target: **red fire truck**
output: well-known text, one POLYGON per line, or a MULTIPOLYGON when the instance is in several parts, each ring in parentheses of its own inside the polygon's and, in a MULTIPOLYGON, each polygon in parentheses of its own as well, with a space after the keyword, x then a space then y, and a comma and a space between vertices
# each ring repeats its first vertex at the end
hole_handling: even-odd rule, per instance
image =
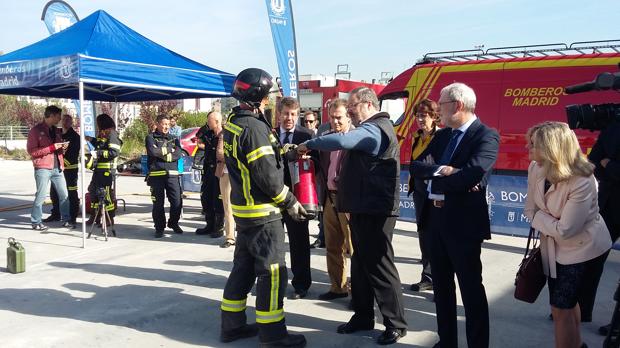
MULTIPOLYGON (((401 146, 401 218, 413 221, 415 216, 411 200, 406 197, 412 137, 415 125, 412 109, 415 104, 426 97, 438 101, 440 89, 453 82, 463 82, 475 90, 477 97, 476 114, 483 122, 499 131, 501 140, 498 159, 489 185, 488 200, 493 232, 522 235, 527 233, 529 224, 522 212, 526 194, 528 160, 524 135, 529 127, 546 120, 566 121, 565 105, 582 104, 620 103, 620 94, 612 91, 599 91, 568 95, 564 91, 564 87, 593 80, 600 72, 617 72, 620 61, 620 41, 595 41, 570 44, 522 46, 448 52, 428 53, 421 61, 392 80, 379 94, 382 103, 404 102, 404 112, 394 123, 401 146)), ((597 132, 575 130, 584 152, 588 152, 596 140, 597 132)))

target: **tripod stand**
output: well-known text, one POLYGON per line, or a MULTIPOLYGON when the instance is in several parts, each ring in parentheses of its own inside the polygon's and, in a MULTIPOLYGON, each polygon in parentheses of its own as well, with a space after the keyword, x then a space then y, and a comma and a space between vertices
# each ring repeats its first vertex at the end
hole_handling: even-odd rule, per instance
MULTIPOLYGON (((94 221, 97 221, 98 216, 101 222, 100 228, 105 241, 109 240, 108 239, 108 221, 112 221, 112 220, 106 208, 106 204, 112 203, 106 198, 106 194, 105 189, 101 188, 97 190, 98 206, 94 217, 94 221)), ((116 237, 116 233, 113 225, 110 225, 110 230, 113 236, 116 237)), ((95 224, 93 224, 90 229, 87 238, 91 237, 95 224)))

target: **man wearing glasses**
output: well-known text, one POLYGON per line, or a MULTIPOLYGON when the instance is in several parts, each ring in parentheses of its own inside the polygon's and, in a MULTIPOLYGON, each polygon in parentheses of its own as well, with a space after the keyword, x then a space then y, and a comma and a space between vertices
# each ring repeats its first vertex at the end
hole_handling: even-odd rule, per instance
POLYGON ((317 132, 317 128, 318 124, 316 114, 312 111, 308 111, 304 113, 303 122, 304 127, 313 132, 313 133, 316 137, 317 132))
POLYGON ((388 113, 379 112, 379 104, 375 91, 366 87, 359 87, 350 92, 347 111, 354 123, 359 126, 345 134, 333 134, 317 137, 298 146, 298 153, 303 154, 310 150, 334 151, 343 149, 348 150, 343 160, 337 187, 338 192, 336 205, 339 212, 350 214, 350 225, 354 252, 351 259, 352 304, 355 313, 351 319, 337 328, 338 333, 347 334, 363 330, 372 330, 374 326, 374 305, 375 299, 383 316, 383 323, 386 328, 376 342, 381 345, 393 344, 406 335, 407 329, 404 313, 401 284, 395 264, 392 243, 392 236, 399 208, 399 165, 400 148, 388 113))

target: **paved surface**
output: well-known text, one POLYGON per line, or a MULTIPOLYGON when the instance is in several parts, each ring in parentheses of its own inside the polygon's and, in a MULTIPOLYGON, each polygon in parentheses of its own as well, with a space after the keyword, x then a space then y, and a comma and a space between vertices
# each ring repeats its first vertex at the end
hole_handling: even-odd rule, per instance
MULTIPOLYGON (((0 219, 0 245, 5 245, 8 237, 15 237, 23 243, 27 252, 27 272, 15 275, 6 272, 6 254, 0 251, 0 347, 191 347, 195 346, 236 347, 257 346, 256 337, 225 345, 219 342, 219 302, 231 265, 233 249, 219 249, 220 240, 194 235, 193 230, 202 225, 198 196, 192 195, 184 201, 186 206, 181 224, 186 233, 155 240, 150 215, 150 198, 142 177, 121 177, 118 181, 119 195, 127 201, 126 211, 119 210, 116 226, 118 237, 105 242, 100 237, 88 239, 84 250, 80 232, 61 228, 56 223, 45 233, 31 231, 29 220, 29 209, 5 210, 10 207, 31 204, 34 198, 34 180, 31 162, 0 161, 2 179, 0 185, 0 219)), ((483 275, 490 306, 492 347, 553 347, 553 325, 547 318, 549 309, 546 289, 535 304, 520 303, 512 298, 514 276, 526 241, 518 237, 496 236, 484 245, 482 255, 484 271, 483 275)), ((307 300, 285 300, 286 320, 290 331, 305 333, 309 347, 371 347, 383 328, 379 323, 374 330, 351 335, 335 334, 335 326, 348 320, 353 313, 347 309, 348 298, 326 303, 316 297, 329 289, 324 249, 312 251, 313 283, 307 300)), ((418 279, 421 269, 415 224, 398 222, 394 237, 397 266, 405 289, 404 296, 409 332, 396 346, 431 347, 437 340, 432 292, 412 293, 407 286, 418 279)), ((612 250, 599 289, 593 323, 582 324, 583 339, 592 347, 601 346, 603 339, 595 334, 597 327, 608 322, 614 304, 611 299, 620 275, 620 252, 612 250)), ((459 324, 460 346, 466 347, 464 312, 459 298, 459 324)), ((253 308, 254 298, 249 296, 249 320, 254 320, 253 308)), ((317 222, 311 222, 311 235, 317 232, 317 222)))

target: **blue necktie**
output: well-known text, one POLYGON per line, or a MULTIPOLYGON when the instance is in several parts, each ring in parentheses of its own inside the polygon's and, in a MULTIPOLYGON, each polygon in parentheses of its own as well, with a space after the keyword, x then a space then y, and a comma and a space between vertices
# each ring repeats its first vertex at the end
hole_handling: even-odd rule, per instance
POLYGON ((292 132, 288 131, 285 132, 285 137, 284 137, 282 145, 291 143, 291 136, 292 132))
POLYGON ((457 145, 459 136, 463 133, 463 132, 457 129, 453 129, 455 130, 452 130, 451 139, 440 160, 437 164, 441 165, 445 165, 449 163, 453 153, 457 145))

